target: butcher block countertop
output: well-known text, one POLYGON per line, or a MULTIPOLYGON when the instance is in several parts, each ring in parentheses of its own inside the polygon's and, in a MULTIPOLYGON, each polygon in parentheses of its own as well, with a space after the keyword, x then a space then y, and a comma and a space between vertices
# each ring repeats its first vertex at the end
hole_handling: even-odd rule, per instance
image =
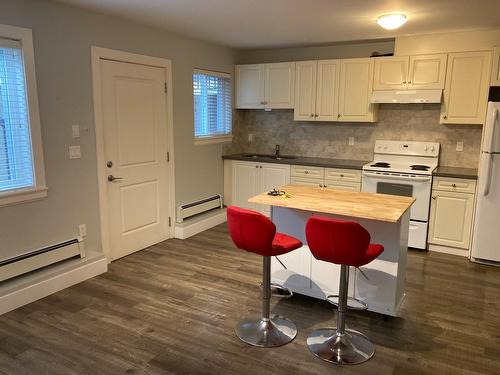
POLYGON ((394 223, 398 221, 401 217, 411 206, 415 202, 415 198, 363 192, 355 192, 314 187, 293 185, 287 185, 280 189, 290 195, 288 199, 282 196, 270 196, 265 192, 249 199, 249 202, 260 204, 283 207, 315 212, 332 214, 356 218, 366 219, 394 223))

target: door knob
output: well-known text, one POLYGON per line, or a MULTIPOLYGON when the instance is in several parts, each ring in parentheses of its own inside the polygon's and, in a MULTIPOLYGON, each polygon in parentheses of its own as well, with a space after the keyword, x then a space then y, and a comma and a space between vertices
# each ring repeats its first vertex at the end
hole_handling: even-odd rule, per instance
POLYGON ((108 179, 109 182, 113 182, 121 180, 123 180, 123 178, 119 177, 115 177, 112 175, 108 175, 107 179, 108 179))

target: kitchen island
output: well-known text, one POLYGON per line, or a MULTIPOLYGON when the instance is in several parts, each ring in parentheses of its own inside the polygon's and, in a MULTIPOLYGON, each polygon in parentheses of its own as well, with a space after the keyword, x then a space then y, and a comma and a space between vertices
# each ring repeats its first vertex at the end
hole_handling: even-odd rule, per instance
POLYGON ((270 196, 265 192, 249 199, 251 203, 267 205, 271 206, 271 219, 277 227, 277 231, 297 237, 304 243, 303 247, 285 255, 272 258, 272 282, 281 285, 297 293, 323 299, 327 296, 338 294, 340 266, 315 259, 309 250, 305 236, 305 224, 311 215, 320 215, 358 222, 367 229, 371 236, 371 242, 384 245, 385 250, 379 257, 359 270, 350 273, 349 288, 349 296, 362 301, 368 306, 368 310, 387 315, 396 316, 404 297, 404 290, 408 241, 410 208, 415 198, 360 192, 355 192, 294 185, 288 185, 281 188, 288 196, 270 196))

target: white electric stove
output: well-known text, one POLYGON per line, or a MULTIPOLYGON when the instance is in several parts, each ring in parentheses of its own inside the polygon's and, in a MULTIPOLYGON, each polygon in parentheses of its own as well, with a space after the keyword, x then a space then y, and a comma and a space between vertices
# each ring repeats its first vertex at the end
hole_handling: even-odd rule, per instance
POLYGON ((362 179, 362 191, 403 196, 410 196, 417 199, 411 209, 410 218, 410 226, 408 246, 420 249, 426 248, 433 171, 438 166, 440 143, 425 142, 376 140, 373 161, 363 166, 362 179))

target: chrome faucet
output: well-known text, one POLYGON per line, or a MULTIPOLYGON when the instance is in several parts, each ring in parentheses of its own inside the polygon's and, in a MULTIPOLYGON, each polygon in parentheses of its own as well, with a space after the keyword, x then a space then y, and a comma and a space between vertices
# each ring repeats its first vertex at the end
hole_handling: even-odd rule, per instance
POLYGON ((278 156, 280 155, 280 146, 281 145, 277 144, 275 146, 275 155, 278 156))

